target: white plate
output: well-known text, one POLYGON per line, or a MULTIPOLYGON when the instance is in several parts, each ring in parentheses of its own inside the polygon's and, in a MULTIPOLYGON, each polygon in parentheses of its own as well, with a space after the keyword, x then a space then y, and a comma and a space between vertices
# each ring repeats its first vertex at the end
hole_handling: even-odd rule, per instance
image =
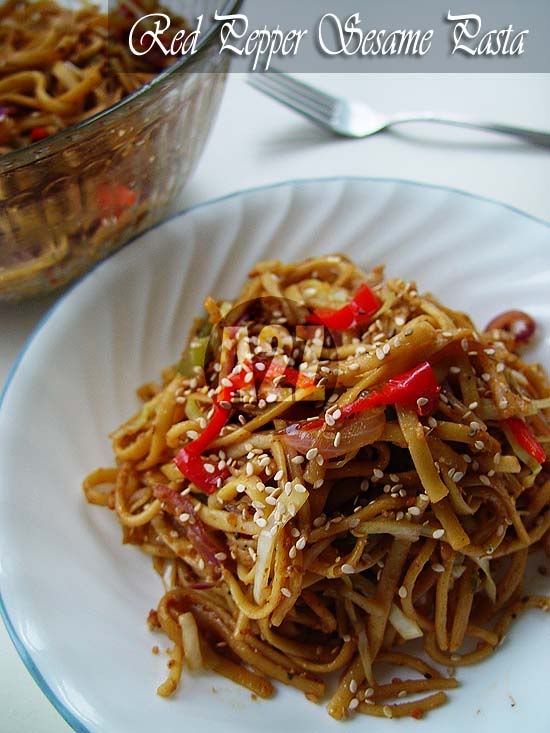
MULTIPOLYGON (((392 721, 367 721, 361 715, 345 724, 335 722, 296 691, 281 687, 271 702, 252 702, 249 693, 217 677, 185 675, 179 694, 171 701, 160 700, 153 691, 165 673, 166 657, 151 655, 151 647, 159 640, 146 629, 145 617, 162 590, 148 560, 136 549, 120 546, 120 530, 110 511, 85 505, 80 488, 82 477, 93 467, 112 462, 107 434, 137 407, 133 389, 174 360, 205 295, 233 296, 254 261, 276 257, 286 260, 333 251, 343 251, 366 266, 386 262, 390 273, 418 279, 420 287, 473 314, 481 324, 500 311, 517 306, 533 314, 542 328, 533 356, 550 366, 550 226, 506 207, 454 191, 389 180, 339 179, 291 183, 242 193, 195 208, 155 228, 98 267, 59 301, 34 333, 13 370, 0 403, 0 581, 3 617, 21 656, 46 695, 76 730, 94 732, 263 731, 389 730, 392 721)), ((452 702, 420 722, 401 721, 400 730, 482 733, 487 728, 510 733, 520 725, 529 733, 549 732, 550 631, 544 614, 529 613, 514 626, 505 644, 485 663, 459 672, 462 688, 451 693, 452 702)))

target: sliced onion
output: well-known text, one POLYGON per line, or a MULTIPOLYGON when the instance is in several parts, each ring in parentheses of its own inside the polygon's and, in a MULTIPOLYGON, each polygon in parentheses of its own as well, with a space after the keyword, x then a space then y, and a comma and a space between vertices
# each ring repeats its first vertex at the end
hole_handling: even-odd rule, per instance
POLYGON ((283 441, 289 446, 300 453, 305 454, 312 448, 316 448, 324 457, 329 458, 340 456, 375 442, 382 436, 386 422, 384 408, 374 408, 352 416, 331 426, 325 424, 322 428, 312 429, 307 429, 307 421, 290 425, 281 433, 283 441), (337 433, 341 434, 337 440, 337 433))
POLYGON ((491 601, 494 603, 496 602, 496 586, 491 574, 489 559, 485 557, 481 558, 476 557, 472 557, 473 561, 478 565, 485 575, 484 586, 486 592, 491 601))
POLYGON ((184 658, 190 670, 197 670, 203 668, 203 662, 197 625, 194 616, 190 611, 179 615, 178 619, 181 631, 184 658))
POLYGON ((406 616, 398 606, 393 602, 389 616, 389 621, 402 638, 406 640, 414 639, 423 636, 423 632, 419 625, 412 619, 406 616))

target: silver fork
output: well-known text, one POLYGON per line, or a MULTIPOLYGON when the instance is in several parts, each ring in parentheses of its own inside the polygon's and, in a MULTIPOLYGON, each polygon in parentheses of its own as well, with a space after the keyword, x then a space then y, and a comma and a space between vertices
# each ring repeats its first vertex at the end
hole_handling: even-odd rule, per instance
POLYGON ((389 115, 380 114, 364 103, 351 101, 330 95, 283 72, 275 71, 249 74, 248 81, 254 88, 275 99, 323 127, 340 136, 355 138, 368 137, 398 124, 413 122, 429 122, 489 131, 515 136, 534 144, 550 147, 550 132, 450 115, 431 112, 407 112, 389 115))

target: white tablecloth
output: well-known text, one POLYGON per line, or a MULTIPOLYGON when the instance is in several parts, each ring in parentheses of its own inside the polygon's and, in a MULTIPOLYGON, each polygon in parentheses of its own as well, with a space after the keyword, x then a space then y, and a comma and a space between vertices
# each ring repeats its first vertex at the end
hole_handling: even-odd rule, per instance
MULTIPOLYGON (((550 221, 550 149, 538 149, 500 136, 420 125, 403 126, 399 133, 384 134, 362 141, 335 139, 247 86, 240 74, 230 78, 219 116, 198 169, 187 189, 186 206, 240 189, 286 179, 344 175, 375 176, 413 179, 458 188, 506 202, 540 218, 550 221)), ((384 111, 419 109, 451 111, 504 122, 550 128, 550 75, 333 75, 307 77, 314 83, 338 94, 359 98, 384 111)), ((18 657, 2 624, 0 624, 0 731, 4 733, 62 733, 70 730, 39 690, 18 657)), ((56 299, 50 298, 42 301, 14 306, 0 306, 0 386, 4 383, 13 360, 39 318, 56 299)))

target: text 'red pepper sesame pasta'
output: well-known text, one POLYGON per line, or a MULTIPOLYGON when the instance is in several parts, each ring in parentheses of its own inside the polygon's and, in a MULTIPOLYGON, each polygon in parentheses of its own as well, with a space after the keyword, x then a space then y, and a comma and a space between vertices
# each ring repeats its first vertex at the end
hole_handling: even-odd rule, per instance
POLYGON ((339 720, 356 713, 385 717, 421 716, 444 703, 458 679, 447 670, 480 661, 496 650, 516 614, 528 608, 550 609, 549 598, 523 595, 522 587, 528 555, 538 549, 550 550, 550 481, 545 452, 550 442, 550 387, 541 366, 526 364, 518 354, 519 341, 510 327, 479 332, 467 315, 449 309, 401 279, 384 279, 382 267, 366 274, 343 256, 328 256, 285 265, 278 261, 258 263, 235 302, 205 300, 206 317, 196 321, 181 361, 163 372, 161 384, 146 384, 138 392, 144 403, 139 412, 111 435, 117 467, 96 469, 83 483, 87 501, 115 510, 126 543, 140 546, 166 581, 166 591, 149 617, 150 628, 162 631, 173 643, 167 680, 157 690, 163 696, 174 694, 184 667, 209 668, 266 698, 274 693, 273 680, 296 687, 312 701, 323 701, 328 675, 336 673, 340 682, 328 702, 328 713, 339 720), (424 649, 419 657, 404 644, 412 639, 424 649), (400 676, 383 678, 388 665, 400 676))

